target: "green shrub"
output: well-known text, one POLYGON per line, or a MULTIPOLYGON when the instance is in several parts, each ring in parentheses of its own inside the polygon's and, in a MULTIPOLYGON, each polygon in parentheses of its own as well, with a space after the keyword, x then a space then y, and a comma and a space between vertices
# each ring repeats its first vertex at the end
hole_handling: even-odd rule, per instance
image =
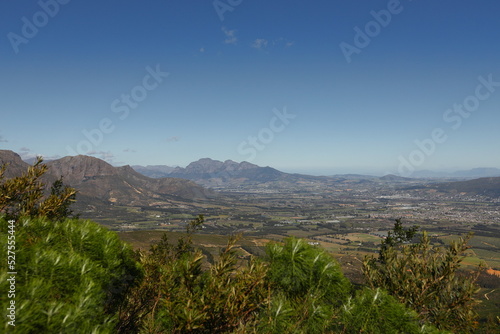
POLYGON ((70 209, 71 204, 75 202, 77 192, 74 188, 64 185, 62 177, 54 182, 51 187, 49 196, 44 194, 48 191, 45 184, 41 179, 48 170, 47 165, 43 164, 43 159, 39 156, 33 166, 29 166, 27 170, 21 176, 5 179, 4 173, 9 165, 4 165, 0 166, 0 213, 11 219, 17 220, 21 217, 47 217, 51 220, 56 221, 64 220, 74 213, 70 209))
MULTIPOLYGON (((399 301, 416 311, 421 319, 434 325, 439 329, 448 330, 458 333, 468 333, 474 331, 476 326, 476 314, 474 307, 477 302, 473 297, 478 288, 475 283, 481 268, 469 275, 458 274, 464 251, 468 249, 467 243, 472 236, 471 234, 454 241, 446 247, 432 245, 426 232, 423 232, 419 242, 411 243, 403 238, 399 241, 387 240, 382 243, 379 258, 366 258, 363 265, 364 274, 368 283, 372 288, 380 287, 386 290, 399 301)), ((397 219, 394 230, 395 234, 404 235, 407 231, 401 226, 401 222, 397 219)))
POLYGON ((126 306, 120 314, 120 333, 226 333, 231 333, 255 324, 254 320, 267 295, 264 276, 266 272, 264 265, 253 258, 249 263, 239 264, 234 247, 238 238, 231 238, 219 257, 213 264, 203 263, 203 254, 193 246, 191 235, 203 224, 203 216, 199 216, 188 225, 187 235, 177 240, 177 245, 169 244, 165 234, 159 243, 152 246, 148 253, 141 253, 141 261, 145 271, 145 276, 140 285, 134 288, 128 296, 126 306))
POLYGON ((288 238, 282 243, 272 243, 267 246, 267 257, 269 265, 267 278, 271 289, 270 304, 262 308, 257 333, 381 333, 437 333, 433 327, 420 324, 417 314, 380 289, 373 290, 365 288, 353 294, 351 285, 343 274, 337 261, 322 248, 309 245, 304 239, 288 238))
POLYGON ((263 332, 281 333, 285 332, 294 333, 323 333, 333 320, 336 313, 340 307, 347 299, 350 294, 351 288, 350 284, 343 274, 337 261, 322 248, 310 246, 304 239, 286 238, 283 244, 271 243, 266 247, 267 259, 269 266, 267 278, 272 291, 271 302, 263 314, 263 320, 261 326, 263 332))
POLYGON ((318 299, 334 305, 340 305, 348 297, 350 290, 350 284, 343 274, 337 261, 322 248, 310 246, 304 239, 292 238, 286 238, 284 244, 270 243, 267 247, 266 252, 269 263, 269 271, 268 276, 271 283, 275 288, 281 291, 287 296, 293 299, 302 299, 307 297, 313 295, 318 299))
POLYGON ((401 333, 441 333, 434 328, 428 325, 419 325, 417 313, 404 306, 382 289, 373 290, 368 288, 364 288, 356 293, 355 297, 348 300, 341 310, 340 322, 341 326, 337 326, 335 332, 348 333, 367 333, 378 334, 401 333))
MULTIPOLYGON (((16 324, 15 328, 5 323, 4 330, 16 333, 113 333, 117 319, 115 315, 122 300, 140 273, 131 250, 113 233, 93 222, 73 220, 51 221, 45 218, 21 218, 15 226, 16 256, 16 324)), ((0 270, 0 290, 3 294, 8 290, 7 269, 3 261, 0 270)), ((0 244, 6 245, 8 237, 6 219, 2 218, 0 222, 0 244)), ((3 311, 11 300, 3 297, 0 304, 3 311)))

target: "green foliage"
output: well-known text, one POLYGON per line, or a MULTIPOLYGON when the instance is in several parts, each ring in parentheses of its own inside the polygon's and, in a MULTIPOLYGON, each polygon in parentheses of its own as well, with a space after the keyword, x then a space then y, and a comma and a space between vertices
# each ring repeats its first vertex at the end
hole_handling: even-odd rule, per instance
POLYGON ((201 251, 195 249, 192 244, 191 234, 200 227, 204 218, 200 216, 188 225, 187 236, 178 240, 177 245, 170 245, 165 235, 160 242, 152 247, 149 253, 141 253, 141 258, 146 274, 141 284, 128 295, 128 303, 120 315, 120 332, 125 333, 136 332, 151 333, 228 333, 243 328, 254 321, 255 315, 267 296, 264 279, 266 271, 262 263, 252 258, 248 264, 238 266, 235 245, 237 238, 231 238, 215 263, 204 269, 203 256, 201 251))
MULTIPOLYGON (((221 252, 219 258, 212 264, 204 263, 202 253, 190 243, 190 234, 196 230, 190 226, 186 237, 179 238, 176 245, 168 242, 166 235, 146 253, 141 253, 141 261, 146 273, 143 281, 127 296, 128 302, 120 314, 120 333, 317 333, 432 333, 434 328, 420 325, 416 314, 380 289, 375 290, 365 289, 352 296, 350 284, 341 271, 338 262, 322 248, 310 246, 305 240, 289 238, 282 243, 272 243, 267 246, 264 263, 252 258, 248 263, 239 265, 235 250, 236 239, 232 238, 221 252)), ((201 224, 202 216, 191 224, 201 224)))
POLYGON ((79 214, 74 214, 73 210, 70 209, 71 204, 75 201, 76 195, 76 191, 72 188, 68 186, 64 185, 63 178, 61 175, 60 179, 56 180, 51 186, 50 195, 43 203, 42 208, 51 208, 50 210, 46 209, 42 211, 49 219, 54 220, 58 220, 69 217, 79 218, 79 214))
POLYGON ((282 292, 288 297, 294 299, 301 299, 311 295, 311 294, 322 300, 328 301, 333 304, 339 305, 346 299, 350 290, 350 285, 347 279, 343 275, 338 264, 333 257, 321 248, 311 246, 304 239, 297 239, 292 237, 285 240, 284 244, 272 243, 268 245, 266 251, 270 265, 269 274, 269 279, 274 288, 282 292))
POLYGON ((68 208, 75 200, 76 194, 76 190, 63 184, 62 179, 56 180, 52 186, 50 195, 44 197, 45 185, 41 179, 48 169, 47 165, 43 164, 43 160, 39 157, 33 166, 28 167, 28 170, 21 176, 9 179, 5 179, 4 174, 7 166, 0 167, 0 214, 3 213, 7 218, 17 220, 21 217, 47 217, 53 220, 62 220, 70 216, 73 212, 68 208))
POLYGON ((199 215, 195 219, 189 222, 186 227, 186 236, 179 238, 177 243, 176 250, 176 257, 180 257, 184 254, 188 254, 193 252, 194 248, 193 249, 192 235, 197 231, 201 229, 204 222, 204 215, 199 215))
POLYGON ((416 314, 380 289, 372 290, 367 288, 357 292, 353 299, 352 294, 352 287, 341 271, 339 265, 335 259, 323 249, 309 245, 303 239, 287 238, 283 244, 272 243, 267 246, 267 253, 269 264, 268 280, 271 288, 271 301, 267 307, 263 309, 258 329, 263 333, 422 333, 426 333, 419 323, 416 314))
MULTIPOLYGON (((72 220, 53 222, 46 219, 25 219, 17 224, 16 241, 19 249, 16 268, 18 272, 16 298, 18 306, 15 332, 86 333, 362 333, 431 333, 433 328, 419 325, 415 314, 381 290, 364 289, 351 298, 351 286, 340 270, 338 263, 322 249, 308 245, 304 240, 289 238, 282 244, 268 244, 266 261, 259 261, 253 258, 246 263, 238 260, 235 245, 237 238, 231 238, 216 261, 211 265, 203 261, 203 255, 190 243, 191 235, 179 239, 176 245, 170 244, 165 236, 146 253, 140 252, 135 255, 141 260, 142 273, 138 268, 131 250, 117 239, 115 234, 89 221, 79 222, 72 220)), ((6 269, 2 267, 0 289, 6 291, 6 269)), ((1 242, 7 241, 6 224, 3 220, 1 242)), ((202 216, 191 223, 198 226, 204 221, 202 216)), ((7 300, 2 300, 0 307, 6 307, 7 300)), ((187 229, 191 233, 195 230, 191 227, 187 229)))
POLYGON ((333 257, 320 248, 312 246, 300 239, 286 238, 283 244, 273 243, 266 246, 269 265, 267 278, 270 290, 270 302, 261 310, 258 325, 255 332, 262 333, 386 333, 431 333, 435 329, 429 326, 422 327, 415 312, 411 311, 381 289, 372 290, 367 288, 357 292, 353 298, 351 285, 343 275, 337 262, 333 257))
POLYGON ((297 332, 320 333, 324 331, 332 319, 335 311, 348 297, 351 289, 350 284, 341 272, 340 267, 333 257, 320 248, 309 245, 305 240, 293 238, 287 238, 284 244, 272 243, 268 245, 266 251, 269 264, 269 269, 267 277, 272 291, 272 301, 265 314, 267 322, 263 322, 274 333, 290 332, 297 332))
POLYGON ((412 241, 416 234, 418 230, 418 226, 414 226, 410 228, 404 228, 401 219, 396 219, 394 227, 392 231, 388 231, 388 234, 381 244, 379 252, 379 261, 384 263, 386 253, 389 248, 393 248, 404 243, 408 243, 412 241))
POLYGON ((343 306, 340 318, 340 323, 344 325, 340 326, 336 332, 347 333, 371 333, 376 334, 399 333, 441 333, 431 326, 419 324, 417 313, 408 309, 385 291, 378 288, 374 290, 365 288, 357 292, 355 297, 349 299, 347 303, 343 306))
POLYGON ((473 308, 476 303, 473 296, 477 289, 475 283, 479 270, 469 275, 458 274, 463 252, 468 248, 467 244, 472 235, 470 234, 453 242, 447 247, 432 246, 426 232, 423 232, 420 240, 417 244, 386 243, 382 245, 379 259, 366 258, 363 267, 364 273, 368 283, 372 288, 380 287, 386 290, 400 301, 415 310, 421 319, 430 322, 438 328, 455 332, 470 332, 474 329, 476 315, 473 308))
MULTIPOLYGON (((15 235, 16 245, 16 290, 15 297, 17 309, 16 325, 12 333, 112 333, 116 324, 116 313, 122 300, 140 273, 136 263, 132 257, 132 252, 116 235, 95 223, 88 221, 67 220, 56 222, 43 218, 21 218, 16 225, 15 235)), ((8 291, 7 270, 3 261, 0 270, 0 292, 8 291)), ((0 239, 2 245, 8 244, 7 221, 3 217, 0 221, 1 230, 0 239)), ((9 299, 1 298, 0 307, 6 309, 9 299)))

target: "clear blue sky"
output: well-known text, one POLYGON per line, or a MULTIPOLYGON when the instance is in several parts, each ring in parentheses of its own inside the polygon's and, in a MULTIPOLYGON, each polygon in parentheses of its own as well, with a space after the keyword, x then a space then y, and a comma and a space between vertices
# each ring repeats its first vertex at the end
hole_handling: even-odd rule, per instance
POLYGON ((175 1, 92 1, 61 0, 23 1, 5 0, 0 5, 0 148, 13 150, 25 156, 40 154, 50 158, 82 153, 104 158, 114 164, 160 164, 185 166, 190 162, 205 157, 221 160, 249 161, 283 170, 328 174, 353 172, 410 174, 413 169, 465 169, 475 167, 500 167, 500 3, 496 0, 460 1, 403 0, 363 1, 263 1, 259 0, 175 1))

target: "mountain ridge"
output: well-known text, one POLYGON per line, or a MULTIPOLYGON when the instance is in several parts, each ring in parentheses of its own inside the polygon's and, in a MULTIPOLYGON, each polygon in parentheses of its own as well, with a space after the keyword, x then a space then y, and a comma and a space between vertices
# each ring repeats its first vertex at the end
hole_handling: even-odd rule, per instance
POLYGON ((270 186, 279 187, 285 187, 290 184, 308 180, 325 180, 327 177, 320 177, 298 174, 291 174, 283 172, 269 166, 263 167, 244 161, 239 163, 231 160, 221 161, 215 160, 208 158, 203 158, 189 164, 186 168, 179 167, 175 168, 168 176, 188 179, 206 187, 228 187, 251 186, 266 184, 270 186))
POLYGON ((412 177, 421 178, 465 178, 470 179, 486 177, 500 177, 500 169, 492 167, 478 167, 466 170, 460 170, 452 172, 435 171, 429 170, 425 170, 415 171, 412 175, 412 177))
MULTIPOLYGON (((74 187, 80 192, 80 196, 90 203, 95 200, 105 203, 113 203, 125 205, 151 205, 155 202, 159 205, 169 205, 169 201, 176 199, 191 201, 208 199, 217 196, 215 192, 205 188, 233 188, 246 187, 250 189, 314 189, 315 185, 320 184, 329 188, 344 182, 372 183, 377 182, 400 184, 418 182, 416 178, 405 178, 389 174, 381 177, 354 175, 315 176, 282 172, 269 166, 263 167, 244 161, 239 163, 231 160, 221 161, 205 158, 191 163, 184 168, 174 167, 167 177, 153 178, 144 175, 129 165, 115 167, 103 160, 93 157, 80 155, 65 157, 47 162, 49 170, 46 180, 53 181, 62 175, 65 183, 74 187)), ((441 192, 453 192, 484 195, 493 197, 500 196, 500 176, 462 181, 435 183, 433 187, 441 192)), ((29 166, 17 153, 12 151, 0 150, 0 165, 8 163, 6 177, 18 176, 29 166)), ((471 170, 471 174, 488 171, 493 173, 496 169, 478 168, 471 170)), ((154 168, 161 168, 161 164, 154 168)))
MULTIPOLYGON (((139 173, 130 166, 115 167, 101 159, 89 156, 80 155, 78 156, 69 156, 47 162, 48 171, 43 179, 46 183, 50 183, 57 179, 62 177, 65 184, 74 187, 78 192, 78 199, 77 204, 82 203, 87 206, 96 206, 113 204, 143 206, 159 205, 168 206, 174 201, 182 201, 187 202, 200 201, 217 196, 213 191, 206 189, 191 181, 177 178, 165 178, 153 179, 139 173)), ((19 155, 12 151, 0 150, 0 164, 8 163, 6 177, 20 176, 25 171, 29 165, 21 159, 19 155)))
POLYGON ((500 197, 500 177, 484 177, 470 180, 449 182, 441 183, 435 186, 439 191, 453 193, 464 193, 468 194, 481 195, 491 197, 500 197))

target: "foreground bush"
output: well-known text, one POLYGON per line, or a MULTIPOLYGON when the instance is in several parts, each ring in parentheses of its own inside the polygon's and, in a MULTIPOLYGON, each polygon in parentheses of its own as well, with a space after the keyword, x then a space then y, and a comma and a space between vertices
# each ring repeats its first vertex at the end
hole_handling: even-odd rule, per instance
MULTIPOLYGON (((434 333, 433 328, 420 324, 416 314, 380 289, 364 289, 354 293, 334 258, 321 248, 310 246, 304 240, 289 238, 282 243, 273 243, 267 246, 267 258, 239 262, 235 248, 236 239, 232 237, 213 264, 203 263, 203 254, 192 245, 191 233, 204 222, 201 216, 190 224, 187 235, 171 245, 165 237, 148 252, 141 255, 141 271, 133 258, 133 252, 119 240, 116 234, 90 221, 70 220, 54 222, 44 218, 24 218, 16 222, 16 328, 5 326, 1 331, 19 333, 361 333, 434 333)), ((7 270, 3 262, 0 273, 0 290, 8 291, 7 270)), ((0 243, 8 244, 7 221, 1 218, 0 243)), ((5 310, 9 302, 8 298, 1 298, 0 307, 5 310)))
POLYGON ((326 331, 343 303, 347 300, 351 290, 350 284, 343 274, 337 261, 329 254, 321 248, 311 246, 304 239, 288 238, 283 244, 272 243, 267 246, 266 252, 269 265, 268 279, 272 292, 272 302, 266 313, 261 325, 262 333, 271 330, 275 333, 293 332, 320 333, 326 331))
POLYGON ((269 244, 266 251, 269 268, 267 276, 271 291, 271 299, 269 305, 261 311, 258 333, 381 333, 438 333, 433 327, 421 325, 416 313, 410 310, 382 290, 365 288, 356 292, 343 274, 337 261, 322 248, 311 246, 304 240, 288 237, 282 244, 274 243, 269 244))
POLYGON ((384 289, 400 301, 417 312, 421 320, 432 323, 438 328, 456 333, 469 333, 475 331, 477 315, 474 308, 477 303, 473 295, 479 290, 475 283, 481 268, 467 275, 458 273, 463 257, 463 253, 469 248, 467 244, 472 235, 468 235, 450 243, 447 247, 436 246, 432 245, 426 232, 423 232, 418 242, 412 243, 416 229, 403 229, 401 221, 397 220, 393 231, 389 233, 389 237, 382 243, 379 258, 366 258, 363 267, 365 277, 370 287, 379 287, 384 289))
POLYGON ((372 290, 367 288, 354 293, 349 282, 342 273, 336 260, 322 248, 312 246, 302 239, 288 238, 282 243, 272 243, 267 246, 265 259, 252 259, 247 263, 238 263, 235 248, 236 239, 232 238, 214 263, 202 265, 203 255, 192 245, 190 234, 194 231, 193 226, 200 226, 204 219, 200 216, 188 228, 188 234, 173 244, 169 243, 165 235, 159 243, 152 246, 149 252, 142 253, 141 260, 146 274, 140 285, 134 288, 127 297, 127 306, 120 311, 120 333, 305 333, 435 333, 434 329, 420 323, 416 314, 380 289, 372 290))
POLYGON ((338 333, 371 333, 376 334, 399 333, 445 333, 447 332, 436 330, 433 326, 422 324, 418 321, 418 315, 413 311, 404 306, 382 289, 374 289, 364 288, 357 292, 354 298, 350 298, 341 310, 339 325, 335 326, 338 333))
POLYGON ((20 176, 6 179, 4 175, 8 165, 0 165, 0 213, 6 217, 17 220, 21 217, 46 217, 52 220, 61 221, 74 214, 70 207, 75 201, 77 192, 74 188, 64 185, 62 177, 54 182, 50 188, 50 194, 46 185, 41 179, 48 170, 48 166, 44 164, 42 158, 38 157, 36 162, 31 166, 20 176))
MULTIPOLYGON (((132 257, 132 250, 118 239, 117 235, 90 221, 66 220, 56 222, 43 218, 21 218, 16 223, 15 231, 16 251, 16 316, 15 328, 6 323, 1 332, 18 333, 113 333, 117 320, 115 315, 122 300, 139 274, 138 267, 132 257)), ((6 264, 3 260, 0 269, 0 289, 2 296, 0 307, 5 310, 10 300, 3 297, 8 288, 6 264)), ((6 245, 8 237, 6 219, 0 218, 0 244, 6 245)))
POLYGON ((152 246, 148 253, 142 253, 141 259, 146 275, 140 285, 133 289, 127 297, 127 305, 120 313, 120 323, 119 332, 124 333, 230 333, 238 330, 254 320, 259 309, 265 301, 267 294, 264 277, 266 272, 264 265, 254 259, 243 265, 239 265, 234 247, 236 239, 232 237, 225 248, 221 250, 218 260, 204 268, 202 252, 192 246, 191 235, 203 222, 203 216, 200 216, 188 225, 187 236, 178 240, 176 244, 170 244, 165 235, 159 243, 152 246))

